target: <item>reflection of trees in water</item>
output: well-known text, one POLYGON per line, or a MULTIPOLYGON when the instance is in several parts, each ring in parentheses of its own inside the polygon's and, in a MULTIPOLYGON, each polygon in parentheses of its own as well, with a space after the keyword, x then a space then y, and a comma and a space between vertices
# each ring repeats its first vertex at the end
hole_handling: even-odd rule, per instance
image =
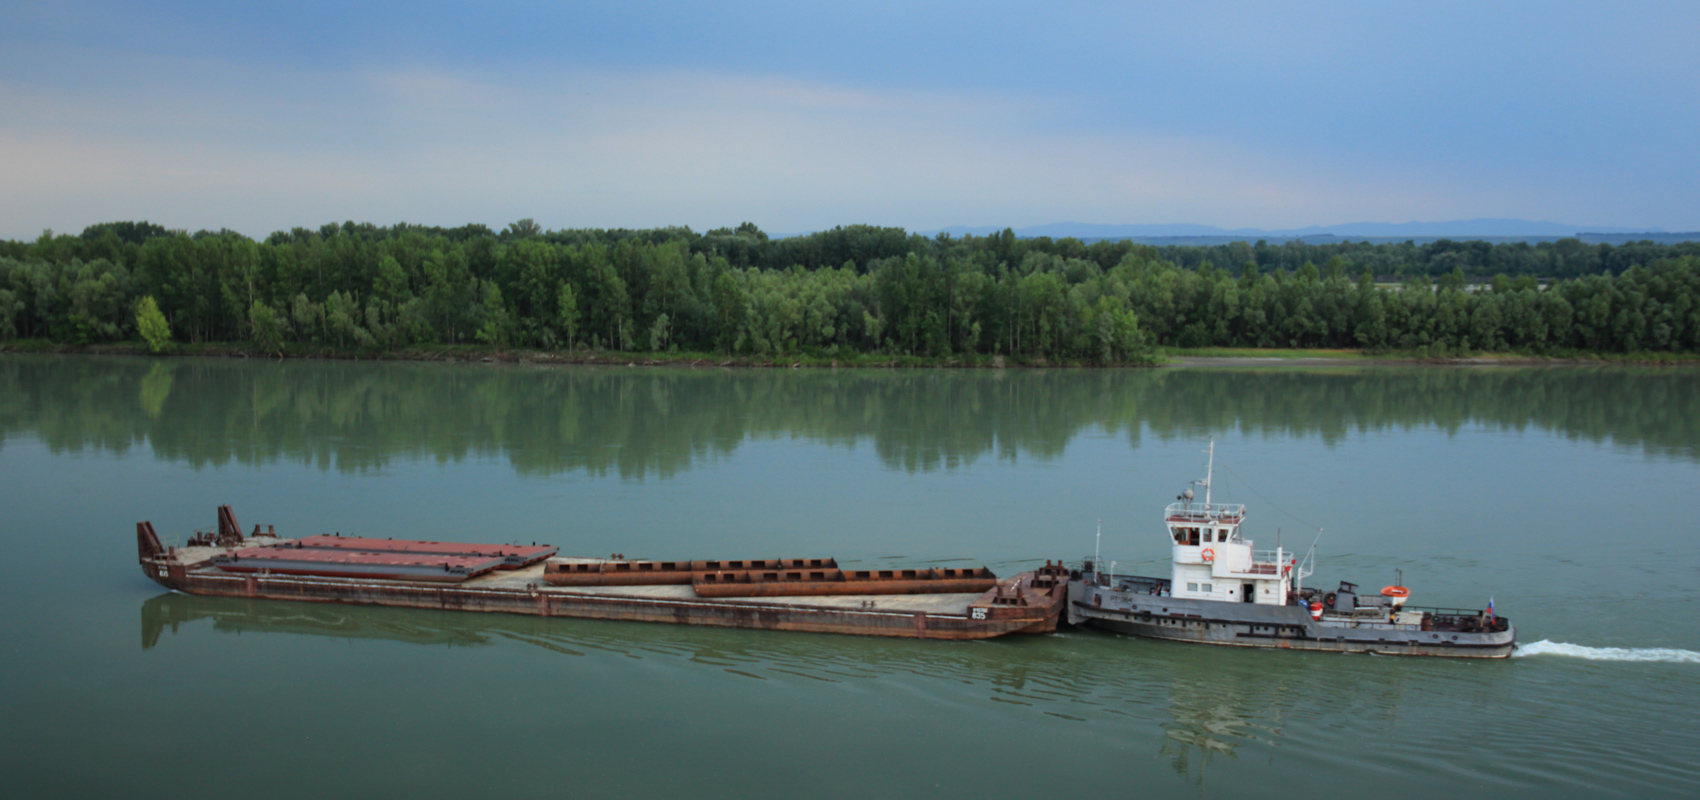
POLYGON ((1690 459, 1700 458, 1700 373, 1684 369, 1567 369, 1371 368, 1324 370, 785 371, 467 366, 403 363, 182 361, 14 356, 0 359, 0 435, 34 434, 56 451, 96 448, 120 452, 145 441, 162 458, 200 465, 292 460, 350 472, 378 468, 394 459, 504 457, 521 473, 546 475, 575 470, 626 477, 663 476, 730 453, 747 439, 797 437, 832 445, 870 444, 884 465, 914 471, 954 468, 987 456, 1053 458, 1082 430, 1102 429, 1137 439, 1146 432, 1165 438, 1232 429, 1251 434, 1314 435, 1331 444, 1352 433, 1403 427, 1436 427, 1450 432, 1470 424, 1545 431, 1690 459))
POLYGON ((183 627, 209 620, 216 632, 305 635, 345 639, 375 639, 429 646, 488 645, 505 638, 571 656, 592 654, 673 656, 681 661, 711 667, 737 667, 757 674, 776 671, 829 681, 904 673, 982 683, 999 693, 1015 693, 1028 688, 1028 673, 1049 674, 1059 665, 1059 653, 1047 647, 1018 646, 971 649, 940 642, 692 626, 332 604, 212 597, 167 593, 144 600, 140 608, 143 650, 159 646, 165 633, 178 634, 183 627))

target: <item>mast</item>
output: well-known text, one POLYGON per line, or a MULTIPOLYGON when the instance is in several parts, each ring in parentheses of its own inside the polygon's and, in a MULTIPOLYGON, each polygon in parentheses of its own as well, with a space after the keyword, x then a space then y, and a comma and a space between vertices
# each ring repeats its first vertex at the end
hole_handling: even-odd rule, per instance
POLYGON ((1209 460, 1207 466, 1207 476, 1204 484, 1206 491, 1206 498, 1205 507, 1207 513, 1211 503, 1211 493, 1213 473, 1214 441, 1212 437, 1209 441, 1209 460))
POLYGON ((1099 564, 1101 560, 1101 519, 1098 520, 1093 567, 1095 571, 1099 568, 1099 564))

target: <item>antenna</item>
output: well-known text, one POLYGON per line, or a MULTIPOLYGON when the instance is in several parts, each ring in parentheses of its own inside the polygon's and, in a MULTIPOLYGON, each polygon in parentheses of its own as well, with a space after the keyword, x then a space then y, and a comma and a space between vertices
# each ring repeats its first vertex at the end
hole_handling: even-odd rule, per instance
POLYGON ((1211 495, 1213 472, 1214 446, 1213 436, 1209 441, 1209 459, 1207 467, 1207 476, 1204 482, 1204 486, 1206 490, 1205 505, 1207 511, 1211 503, 1211 495))
POLYGON ((1101 560, 1101 519, 1098 520, 1095 548, 1094 567, 1096 569, 1101 560))

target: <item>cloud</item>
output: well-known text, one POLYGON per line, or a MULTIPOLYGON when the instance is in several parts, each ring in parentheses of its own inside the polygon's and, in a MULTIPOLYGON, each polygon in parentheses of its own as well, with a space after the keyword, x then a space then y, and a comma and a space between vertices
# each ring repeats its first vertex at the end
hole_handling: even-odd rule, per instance
POLYGON ((1245 142, 1075 124, 1076 98, 874 89, 771 76, 684 70, 640 71, 565 69, 452 70, 429 66, 343 69, 270 68, 217 61, 101 54, 109 68, 77 78, 0 84, 0 180, 9 188, 0 198, 1 236, 28 237, 46 226, 70 231, 101 220, 145 218, 175 227, 236 229, 251 235, 334 220, 452 224, 534 218, 547 227, 643 227, 677 223, 704 228, 750 220, 774 231, 802 231, 858 221, 926 228, 957 224, 1032 224, 1064 220, 1104 222, 1188 222, 1276 227, 1334 221, 1504 215, 1567 216, 1516 191, 1431 170, 1418 174, 1366 163, 1310 163, 1245 142), (113 88, 112 71, 127 76, 122 91, 113 88))

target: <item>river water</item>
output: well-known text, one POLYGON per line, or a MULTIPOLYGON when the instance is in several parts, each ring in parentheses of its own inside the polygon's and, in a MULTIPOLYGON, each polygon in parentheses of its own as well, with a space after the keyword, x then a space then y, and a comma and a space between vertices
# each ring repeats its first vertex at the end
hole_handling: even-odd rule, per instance
POLYGON ((0 538, 8 556, 0 630, 0 768, 11 796, 295 797, 331 794, 646 797, 996 797, 1057 792, 1098 796, 1696 796, 1700 783, 1700 372, 1680 368, 1178 368, 1130 371, 805 371, 0 356, 0 538), (553 542, 565 553, 678 559, 837 556, 842 563, 987 565, 1002 573, 1092 553, 1101 520, 1103 557, 1119 572, 1167 575, 1161 508, 1202 472, 1208 439, 1217 441, 1216 499, 1246 503, 1257 546, 1318 547, 1317 586, 1349 579, 1379 588, 1401 571, 1416 604, 1481 608, 1490 600, 1517 624, 1524 649, 1514 659, 1486 662, 1244 650, 1073 633, 972 642, 937 642, 190 597, 165 593, 135 565, 134 522, 148 518, 168 542, 215 526, 215 505, 232 504, 242 524, 273 523, 282 536, 329 532, 414 538, 553 542))

